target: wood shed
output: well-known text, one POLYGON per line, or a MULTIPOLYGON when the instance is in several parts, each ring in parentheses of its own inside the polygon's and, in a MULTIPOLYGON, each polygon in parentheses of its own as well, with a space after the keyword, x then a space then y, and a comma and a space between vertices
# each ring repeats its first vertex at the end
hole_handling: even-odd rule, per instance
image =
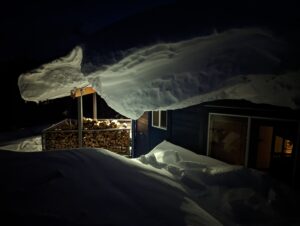
POLYGON ((83 87, 85 88, 75 89, 71 91, 71 97, 78 99, 78 119, 65 119, 45 129, 42 133, 42 143, 43 151, 50 151, 84 147, 97 148, 104 148, 113 152, 130 157, 132 156, 132 147, 131 143, 132 133, 132 119, 97 119, 97 95, 95 91, 92 87, 83 87), (83 107, 82 96, 92 94, 93 94, 93 118, 83 118, 83 107))

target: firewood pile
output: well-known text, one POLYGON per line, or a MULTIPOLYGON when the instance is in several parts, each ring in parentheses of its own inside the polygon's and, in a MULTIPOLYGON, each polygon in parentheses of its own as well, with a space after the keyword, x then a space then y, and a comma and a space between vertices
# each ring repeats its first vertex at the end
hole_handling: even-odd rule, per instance
MULTIPOLYGON (((130 137, 131 127, 131 121, 126 119, 114 120, 109 119, 101 120, 96 119, 84 118, 83 121, 83 137, 82 146, 87 147, 104 148, 120 154, 126 155, 130 155, 130 151, 131 141, 130 137)), ((71 148, 78 148, 78 125, 76 120, 67 119, 47 129, 43 133, 43 150, 57 150, 71 148)))

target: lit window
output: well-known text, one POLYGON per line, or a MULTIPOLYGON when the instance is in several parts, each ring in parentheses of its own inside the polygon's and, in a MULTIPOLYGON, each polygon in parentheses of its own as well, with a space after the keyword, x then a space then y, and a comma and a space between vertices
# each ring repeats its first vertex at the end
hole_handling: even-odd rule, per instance
POLYGON ((291 155, 293 150, 293 142, 290 140, 282 138, 283 137, 276 136, 275 138, 275 142, 274 151, 276 154, 280 154, 283 153, 287 155, 291 155))
POLYGON ((278 136, 276 136, 275 139, 275 147, 274 145, 275 151, 274 149, 275 153, 281 153, 282 152, 283 138, 278 136))
POLYGON ((163 129, 167 129, 167 112, 165 111, 152 111, 152 126, 158 128, 163 129))
POLYGON ((289 155, 292 154, 293 146, 293 142, 289 140, 285 140, 284 147, 284 153, 289 155))

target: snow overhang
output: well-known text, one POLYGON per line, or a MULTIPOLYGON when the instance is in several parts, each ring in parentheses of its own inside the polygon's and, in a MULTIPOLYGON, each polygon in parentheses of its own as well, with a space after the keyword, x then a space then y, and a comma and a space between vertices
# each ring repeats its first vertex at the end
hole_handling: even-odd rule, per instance
POLYGON ((83 54, 82 47, 75 47, 67 56, 63 57, 41 66, 35 70, 20 75, 18 80, 18 84, 21 96, 24 100, 38 102, 69 96, 71 95, 71 91, 75 88, 85 87, 90 85, 88 81, 85 76, 81 73, 81 65, 83 54))
POLYGON ((35 70, 20 76, 18 82, 21 95, 24 100, 37 102, 71 95, 70 91, 76 87, 92 86, 108 105, 121 114, 130 118, 136 119, 145 111, 164 109, 178 109, 208 101, 223 99, 243 99, 258 103, 264 103, 295 108, 298 107, 300 92, 299 71, 286 71, 275 74, 281 63, 281 57, 286 50, 285 44, 267 32, 260 29, 235 29, 203 37, 199 37, 174 43, 158 43, 138 49, 133 49, 123 52, 124 57, 108 65, 87 63, 82 65, 82 59, 85 54, 81 47, 77 47, 67 56, 46 64, 35 70), (82 72, 82 66, 94 68, 87 75, 82 72))

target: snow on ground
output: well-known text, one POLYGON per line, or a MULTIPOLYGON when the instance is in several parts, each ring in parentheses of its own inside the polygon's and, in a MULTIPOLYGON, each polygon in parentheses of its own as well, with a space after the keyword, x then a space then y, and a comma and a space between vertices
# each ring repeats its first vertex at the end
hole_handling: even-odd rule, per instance
POLYGON ((207 211, 224 225, 294 225, 300 224, 300 218, 295 210, 298 199, 292 201, 296 196, 287 198, 288 192, 284 198, 277 197, 281 192, 278 187, 283 186, 274 181, 265 174, 256 170, 228 164, 211 158, 207 156, 198 155, 188 150, 168 142, 164 141, 147 154, 135 160, 158 169, 164 170, 170 173, 185 186, 194 197, 195 202, 207 211), (291 215, 285 215, 284 208, 291 215), (277 206, 279 202, 281 206, 277 206))
POLYGON ((41 136, 35 136, 33 137, 28 137, 18 140, 16 140, 6 145, 0 146, 0 150, 7 150, 21 152, 35 152, 42 151, 42 145, 41 136))
POLYGON ((222 225, 217 220, 195 203, 192 197, 180 183, 158 170, 149 169, 131 160, 102 149, 78 149, 65 151, 32 153, 0 152, 1 162, 0 166, 1 182, 0 190, 2 213, 1 220, 9 218, 9 222, 26 224, 30 223, 51 224, 63 223, 69 225, 71 224, 124 225, 222 225))
POLYGON ((4 151, 0 151, 0 176, 1 220, 8 220, 13 223, 51 225, 63 223, 69 225, 83 224, 112 225, 240 225, 299 225, 300 217, 296 213, 297 199, 290 190, 283 192, 285 187, 275 183, 264 174, 254 170, 232 165, 204 156, 196 154, 188 150, 168 142, 164 141, 147 154, 135 159, 129 159, 106 150, 89 148, 57 151, 27 153, 4 151), (292 201, 288 195, 292 196, 292 201))
POLYGON ((295 108, 299 107, 300 87, 300 80, 299 71, 282 70, 277 73, 287 50, 287 45, 269 33, 260 29, 235 29, 203 37, 199 37, 174 43, 157 43, 150 46, 128 50, 118 55, 123 55, 123 59, 113 59, 111 65, 94 65, 90 62, 86 62, 83 66, 84 52, 80 47, 76 47, 68 56, 45 65, 36 70, 20 75, 18 83, 21 95, 27 101, 42 101, 70 95, 70 91, 75 87, 90 85, 94 87, 99 95, 106 101, 108 105, 121 114, 130 118, 137 119, 146 111, 161 109, 178 109, 208 101, 223 99, 244 99, 257 103, 264 103, 295 108))

